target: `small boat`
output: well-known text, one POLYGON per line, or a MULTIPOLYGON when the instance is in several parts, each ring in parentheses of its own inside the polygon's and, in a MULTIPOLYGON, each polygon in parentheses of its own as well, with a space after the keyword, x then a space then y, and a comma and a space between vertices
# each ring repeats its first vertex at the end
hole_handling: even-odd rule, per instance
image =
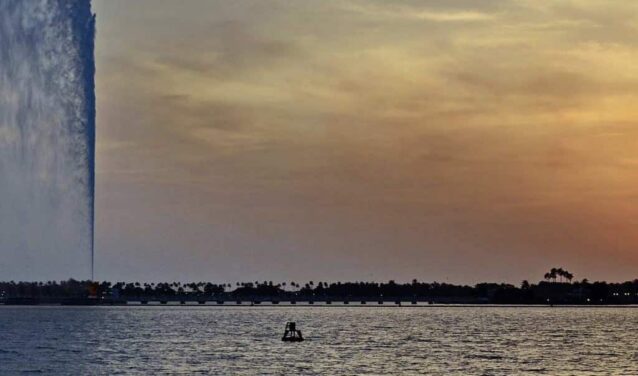
POLYGON ((294 322, 287 322, 286 325, 284 334, 282 338, 282 341, 287 342, 300 342, 304 341, 301 331, 296 329, 296 323, 294 322))

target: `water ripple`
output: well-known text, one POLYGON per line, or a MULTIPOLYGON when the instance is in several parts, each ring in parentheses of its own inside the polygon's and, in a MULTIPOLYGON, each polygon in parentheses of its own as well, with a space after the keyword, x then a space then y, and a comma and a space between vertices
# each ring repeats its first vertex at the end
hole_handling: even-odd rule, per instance
POLYGON ((340 307, 321 309, 296 307, 222 308, 208 307, 0 307, 0 331, 3 339, 0 350, 0 374, 38 373, 55 375, 202 374, 265 375, 301 374, 306 375, 398 375, 638 375, 638 346, 632 335, 638 328, 638 310, 606 308, 564 308, 442 307, 385 309, 340 307), (282 343, 280 338, 284 323, 289 320, 297 321, 308 341, 298 344, 282 343))

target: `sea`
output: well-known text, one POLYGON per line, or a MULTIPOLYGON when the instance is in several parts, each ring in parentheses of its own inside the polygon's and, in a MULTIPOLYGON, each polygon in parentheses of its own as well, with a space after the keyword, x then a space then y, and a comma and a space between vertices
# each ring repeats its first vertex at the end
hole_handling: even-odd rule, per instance
POLYGON ((119 307, 0 306, 0 375, 38 374, 55 375, 638 375, 638 307, 527 307, 499 306, 369 306, 264 306, 246 307, 216 306, 126 306, 119 307), (287 321, 295 321, 306 340, 299 343, 288 343, 280 341, 287 321))

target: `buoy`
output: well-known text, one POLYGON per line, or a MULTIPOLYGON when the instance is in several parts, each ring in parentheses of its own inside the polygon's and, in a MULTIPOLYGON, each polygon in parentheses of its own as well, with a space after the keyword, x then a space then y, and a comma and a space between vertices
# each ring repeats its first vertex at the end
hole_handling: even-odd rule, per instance
POLYGON ((299 342, 304 341, 301 331, 296 329, 296 325, 295 322, 287 322, 285 327, 285 331, 283 337, 282 336, 282 341, 287 342, 299 342))

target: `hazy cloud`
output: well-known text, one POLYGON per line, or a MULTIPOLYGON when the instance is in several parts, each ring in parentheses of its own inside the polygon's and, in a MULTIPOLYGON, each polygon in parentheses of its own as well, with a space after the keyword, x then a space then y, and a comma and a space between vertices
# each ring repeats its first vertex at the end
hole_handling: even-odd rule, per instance
POLYGON ((100 152, 99 246, 103 253, 103 274, 123 275, 133 272, 153 278, 158 264, 173 263, 161 271, 178 279, 193 275, 223 279, 295 277, 362 279, 410 278, 463 280, 537 278, 549 264, 575 265, 578 275, 594 278, 631 278, 637 260, 632 251, 638 243, 629 226, 636 210, 633 188, 638 183, 635 120, 636 87, 634 5, 593 1, 513 1, 348 1, 302 2, 258 1, 173 3, 98 1, 98 84, 100 143, 137 146, 113 150, 106 146, 100 152), (123 266, 124 255, 146 260, 145 266, 123 266), (127 7, 150 7, 148 12, 127 12, 127 7))

